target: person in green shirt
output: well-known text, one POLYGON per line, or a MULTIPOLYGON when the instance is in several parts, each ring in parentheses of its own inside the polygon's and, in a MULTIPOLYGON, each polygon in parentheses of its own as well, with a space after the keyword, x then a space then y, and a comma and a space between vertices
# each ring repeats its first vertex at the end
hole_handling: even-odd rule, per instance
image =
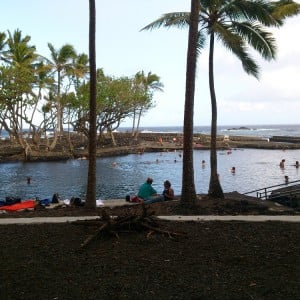
POLYGON ((141 185, 138 192, 138 198, 139 198, 146 204, 150 204, 156 202, 164 201, 164 197, 163 196, 159 196, 156 190, 152 187, 153 179, 149 177, 150 178, 147 178, 146 182, 141 185))

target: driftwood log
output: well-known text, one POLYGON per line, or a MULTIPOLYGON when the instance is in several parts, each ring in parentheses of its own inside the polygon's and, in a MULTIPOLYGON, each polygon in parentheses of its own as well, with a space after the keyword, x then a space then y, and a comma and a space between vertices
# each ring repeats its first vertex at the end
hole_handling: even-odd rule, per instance
POLYGON ((119 233, 124 232, 136 232, 147 231, 147 238, 154 233, 158 233, 166 235, 170 238, 173 238, 179 236, 186 236, 186 233, 170 231, 165 229, 159 228, 159 224, 157 220, 154 216, 154 212, 148 212, 148 208, 143 204, 141 204, 142 209, 139 215, 137 212, 133 213, 125 214, 121 216, 110 216, 104 209, 102 212, 102 216, 98 220, 78 221, 72 223, 75 224, 90 226, 97 226, 95 233, 91 235, 81 244, 81 248, 85 247, 98 237, 103 236, 113 236, 119 239, 119 233))

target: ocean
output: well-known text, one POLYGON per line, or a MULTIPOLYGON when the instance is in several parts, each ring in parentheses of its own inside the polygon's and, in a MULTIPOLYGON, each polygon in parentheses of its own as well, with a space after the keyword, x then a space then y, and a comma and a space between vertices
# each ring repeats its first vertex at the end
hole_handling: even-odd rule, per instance
MULTIPOLYGON (((264 138, 269 138, 273 136, 291 136, 300 137, 300 124, 291 124, 287 125, 234 125, 218 126, 217 130, 217 134, 222 135, 247 136, 259 137, 264 138)), ((163 127, 141 127, 138 129, 142 132, 146 132, 165 133, 183 133, 183 126, 165 126, 163 127)), ((194 133, 206 134, 210 135, 210 126, 194 126, 194 133)), ((121 132, 131 131, 131 127, 123 127, 117 130, 121 132)))
MULTIPOLYGON (((136 154, 115 157, 97 158, 97 199, 123 199, 128 194, 135 194, 142 183, 150 176, 154 179, 153 187, 160 193, 163 189, 163 181, 167 179, 171 182, 176 194, 181 194, 182 178, 182 156, 180 151, 168 152, 136 154)), ((59 162, 26 162, 4 163, 0 164, 0 180, 1 184, 0 195, 0 201, 7 196, 19 197, 25 199, 39 197, 40 199, 49 198, 55 193, 59 193, 62 199, 68 199, 73 196, 85 198, 88 164, 86 160, 70 160, 59 162), (27 184, 27 176, 31 176, 31 183, 27 184)), ((300 150, 237 149, 233 149, 229 155, 227 151, 218 151, 218 170, 222 187, 224 192, 236 191, 243 193, 270 186, 284 184, 284 177, 289 176, 290 181, 300 180, 300 170, 294 167, 296 160, 300 161, 300 150), (284 158, 286 162, 284 168, 279 168, 279 163, 284 158), (234 166, 236 171, 233 175, 230 170, 234 166)), ((238 129, 242 126, 224 126, 218 128, 219 134, 230 135, 247 135, 268 138, 274 135, 300 136, 300 125, 274 125, 270 126, 243 126, 250 129, 238 129)), ((207 193, 208 189, 210 172, 209 159, 209 150, 194 150, 194 172, 196 192, 200 194, 207 193), (206 162, 203 166, 202 159, 206 162)), ((182 127, 144 127, 140 129, 147 132, 182 132, 182 127)), ((195 132, 209 133, 209 127, 195 127, 195 132)), ((120 129, 125 131, 130 129, 120 129)))

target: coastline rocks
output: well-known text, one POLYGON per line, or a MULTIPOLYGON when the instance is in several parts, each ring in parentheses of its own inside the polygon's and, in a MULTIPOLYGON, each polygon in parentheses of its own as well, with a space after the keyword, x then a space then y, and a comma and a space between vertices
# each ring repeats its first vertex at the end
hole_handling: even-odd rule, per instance
POLYGON ((230 131, 245 130, 256 130, 251 128, 245 127, 240 127, 238 128, 230 128, 226 130, 230 131))
MULTIPOLYGON (((152 152, 179 151, 183 149, 183 133, 140 133, 137 138, 128 133, 117 133, 114 136, 115 145, 110 137, 106 136, 98 143, 96 152, 98 157, 118 156, 130 154, 141 154, 145 152, 152 152)), ((33 150, 28 152, 26 159, 24 149, 19 145, 14 142, 0 140, 0 163, 16 161, 53 161, 73 159, 88 158, 88 143, 87 139, 83 139, 78 136, 74 136, 74 138, 70 141, 61 140, 51 152, 46 148, 38 147, 34 145, 32 147, 33 150)), ((217 149, 241 148, 264 149, 300 149, 300 139, 298 143, 270 142, 259 137, 249 136, 237 136, 229 135, 225 142, 224 135, 217 135, 217 149)), ((194 135, 194 149, 198 151, 209 150, 211 141, 210 135, 200 134, 198 133, 194 135)))

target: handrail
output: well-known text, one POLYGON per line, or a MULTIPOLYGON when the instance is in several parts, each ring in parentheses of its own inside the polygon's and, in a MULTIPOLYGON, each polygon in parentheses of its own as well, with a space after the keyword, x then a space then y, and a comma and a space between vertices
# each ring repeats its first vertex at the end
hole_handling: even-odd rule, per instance
POLYGON ((295 195, 300 194, 300 188, 296 188, 298 189, 294 189, 285 191, 281 191, 277 194, 278 193, 271 194, 272 199, 279 198, 277 197, 291 196, 295 195))
POLYGON ((245 195, 255 193, 257 198, 266 199, 268 198, 268 193, 272 192, 272 189, 278 187, 288 187, 293 186, 297 183, 299 183, 300 185, 300 180, 295 180, 297 181, 292 181, 288 183, 286 183, 275 185, 270 186, 254 190, 244 193, 245 195))

